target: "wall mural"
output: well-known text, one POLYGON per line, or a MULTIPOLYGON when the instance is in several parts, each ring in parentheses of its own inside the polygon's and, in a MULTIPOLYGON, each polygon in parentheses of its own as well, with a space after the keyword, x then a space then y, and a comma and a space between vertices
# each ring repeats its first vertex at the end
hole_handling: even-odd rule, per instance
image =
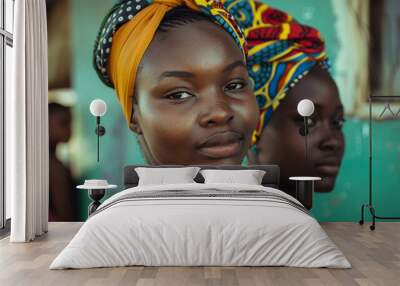
MULTIPOLYGON (((359 221, 360 207, 368 197, 368 121, 362 113, 354 112, 360 90, 366 86, 345 82, 358 77, 358 68, 344 66, 343 58, 357 52, 353 46, 344 46, 338 35, 345 35, 343 21, 350 21, 354 15, 340 13, 347 6, 340 1, 327 2, 323 7, 315 0, 298 3, 280 0, 264 1, 267 5, 250 1, 223 1, 224 9, 217 3, 195 0, 202 8, 201 13, 194 13, 187 9, 177 9, 160 24, 140 26, 148 20, 144 16, 135 22, 130 20, 148 5, 146 1, 119 1, 65 0, 48 2, 50 107, 50 156, 54 165, 50 189, 51 209, 54 213, 53 220, 86 220, 88 201, 87 192, 74 189, 86 179, 106 179, 122 188, 123 166, 137 164, 162 165, 168 164, 189 165, 215 164, 279 164, 281 171, 281 189, 294 195, 295 183, 289 176, 315 176, 323 178, 316 183, 312 213, 321 221, 359 221), (89 105, 95 98, 106 102, 107 111, 100 121, 107 131, 99 142, 101 159, 97 162, 96 118, 89 112, 89 105), (299 113, 298 104, 303 99, 312 100, 313 107, 305 118, 299 113), (65 188, 55 188, 62 177, 65 188), (61 38, 57 28, 66 31, 61 38), (186 19, 183 23, 175 20, 182 17, 186 19)), ((375 121, 376 154, 382 154, 376 160, 377 209, 390 215, 397 210, 400 194, 394 187, 399 183, 400 125, 398 120, 382 118, 375 121)), ((359 42, 356 49, 365 49, 361 54, 368 55, 368 45, 360 46, 359 42)), ((359 66, 368 65, 368 56, 359 66)), ((386 48, 388 39, 382 39, 382 43, 386 48)))

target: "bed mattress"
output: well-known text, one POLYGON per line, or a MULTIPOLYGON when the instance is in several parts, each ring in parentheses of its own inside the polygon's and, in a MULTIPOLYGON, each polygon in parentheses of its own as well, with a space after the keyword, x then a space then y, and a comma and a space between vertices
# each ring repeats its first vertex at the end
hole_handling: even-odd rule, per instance
POLYGON ((107 199, 99 208, 84 224, 72 240, 50 265, 50 269, 110 267, 135 265, 154 266, 277 266, 351 268, 350 264, 343 254, 330 239, 319 224, 297 200, 277 189, 253 185, 223 184, 204 184, 192 183, 171 185, 139 186, 125 190, 107 199))

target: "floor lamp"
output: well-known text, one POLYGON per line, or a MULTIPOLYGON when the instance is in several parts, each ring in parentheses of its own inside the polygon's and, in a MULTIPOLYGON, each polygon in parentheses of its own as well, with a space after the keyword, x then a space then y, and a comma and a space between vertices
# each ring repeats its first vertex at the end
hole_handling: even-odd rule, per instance
MULTIPOLYGON (((319 177, 311 177, 307 176, 299 177, 290 177, 289 179, 296 182, 296 199, 302 202, 307 209, 311 209, 313 204, 313 197, 315 181, 322 179, 319 177)), ((314 112, 314 105, 312 101, 308 99, 304 99, 299 102, 297 106, 297 110, 300 115, 304 117, 304 126, 300 128, 299 132, 301 136, 304 136, 305 140, 305 157, 306 163, 308 160, 308 144, 307 140, 308 130, 308 119, 314 112)))

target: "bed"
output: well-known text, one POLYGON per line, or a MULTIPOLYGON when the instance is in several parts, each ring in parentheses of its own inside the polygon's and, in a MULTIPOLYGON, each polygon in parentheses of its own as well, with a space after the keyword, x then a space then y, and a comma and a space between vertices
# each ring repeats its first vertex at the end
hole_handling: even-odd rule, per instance
MULTIPOLYGON (((139 177, 136 171, 140 166, 127 166, 124 170, 124 178, 125 190, 107 199, 84 224, 72 240, 50 265, 50 269, 109 267, 137 265, 152 266, 276 266, 350 268, 349 262, 303 205, 292 197, 279 190, 279 166, 198 166, 203 170, 264 170, 260 185, 248 184, 204 182, 204 175, 196 174, 193 183, 138 185, 139 177)), ((158 166, 157 169, 166 172, 166 168, 178 168, 181 166, 158 166)))

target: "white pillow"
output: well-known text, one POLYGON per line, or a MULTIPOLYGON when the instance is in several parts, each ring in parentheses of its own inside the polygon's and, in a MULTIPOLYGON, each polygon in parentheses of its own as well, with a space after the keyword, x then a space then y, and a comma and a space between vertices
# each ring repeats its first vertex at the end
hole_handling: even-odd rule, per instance
POLYGON ((167 168, 169 167, 161 168, 157 168, 136 167, 135 170, 139 177, 138 186, 153 185, 178 184, 191 183, 195 183, 194 179, 200 169, 199 167, 189 167, 167 168))
POLYGON ((210 169, 206 169, 201 171, 200 172, 205 179, 205 183, 229 183, 240 184, 257 185, 261 185, 264 176, 266 172, 262 170, 226 170, 210 169))

